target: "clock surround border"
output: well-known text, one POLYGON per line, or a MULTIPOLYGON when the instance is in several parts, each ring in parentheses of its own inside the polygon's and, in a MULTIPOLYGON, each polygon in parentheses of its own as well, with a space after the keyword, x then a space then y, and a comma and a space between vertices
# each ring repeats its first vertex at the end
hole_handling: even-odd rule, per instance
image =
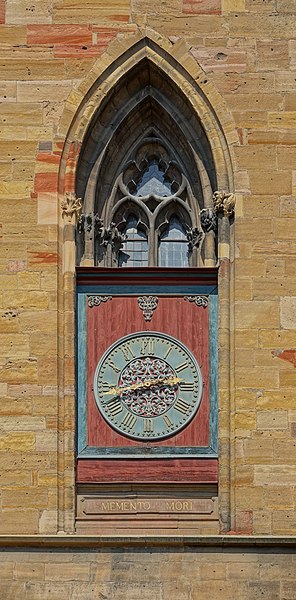
POLYGON ((77 336, 76 340, 77 348, 77 399, 78 413, 77 436, 77 460, 98 459, 172 459, 217 459, 218 455, 218 323, 218 267, 181 269, 177 268, 126 268, 119 270, 106 268, 86 267, 77 267, 76 271, 77 295, 77 336), (178 296, 202 294, 209 297, 209 320, 210 406, 209 428, 210 444, 206 447, 179 447, 171 446, 151 448, 119 447, 118 448, 87 446, 85 377, 86 369, 86 314, 87 296, 95 293, 116 296, 135 296, 146 293, 155 293, 159 296, 178 296))

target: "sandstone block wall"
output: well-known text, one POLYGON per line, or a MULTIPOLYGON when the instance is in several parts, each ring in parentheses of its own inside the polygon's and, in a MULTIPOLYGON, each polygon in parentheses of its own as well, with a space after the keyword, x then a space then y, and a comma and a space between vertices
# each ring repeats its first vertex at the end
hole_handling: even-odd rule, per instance
POLYGON ((236 598, 244 600, 292 600, 295 596, 296 577, 294 553, 287 552, 283 554, 278 548, 272 552, 226 549, 221 554, 218 548, 197 548, 175 549, 169 548, 131 549, 121 548, 94 549, 90 552, 86 550, 44 551, 37 550, 29 552, 25 550, 13 551, 9 550, 1 555, 0 570, 1 574, 0 591, 0 598, 7 600, 22 598, 26 600, 75 600, 109 599, 116 600, 168 600, 172 599, 181 600, 232 600, 236 598))
MULTIPOLYGON (((87 93, 90 70, 103 70, 137 39, 154 32, 177 60, 184 50, 203 68, 206 82, 214 86, 223 101, 218 111, 230 113, 237 139, 231 148, 236 196, 234 286, 231 302, 234 349, 232 360, 232 399, 230 419, 221 410, 220 429, 229 431, 230 441, 231 518, 235 531, 260 534, 296 534, 296 445, 295 372, 296 288, 295 255, 296 175, 296 4, 294 0, 132 0, 89 1, 73 0, 0 0, 0 99, 0 176, 1 243, 0 258, 1 309, 0 318, 0 392, 1 533, 57 533, 60 503, 73 512, 73 496, 59 492, 58 482, 74 487, 74 307, 72 287, 67 279, 62 304, 60 278, 63 251, 58 194, 60 159, 65 137, 71 123, 69 105, 78 108, 83 88, 87 93), (63 405, 59 404, 61 361, 65 366, 63 405), (69 328, 63 342, 59 322, 63 313, 69 328), (60 346, 67 348, 63 357, 57 352, 60 346)), ((286 584, 273 583, 270 598, 293 598, 288 577, 286 584)), ((18 592, 23 594, 26 580, 12 559, 9 564, 18 592)), ((227 580, 224 597, 229 597, 231 585, 246 585, 232 581, 231 567, 223 565, 227 580)), ((48 569, 46 583, 38 583, 27 597, 34 598, 53 580, 48 569)), ((184 590, 177 598, 188 598, 188 584, 184 581, 184 590)), ((261 574, 256 583, 260 595, 261 574)))

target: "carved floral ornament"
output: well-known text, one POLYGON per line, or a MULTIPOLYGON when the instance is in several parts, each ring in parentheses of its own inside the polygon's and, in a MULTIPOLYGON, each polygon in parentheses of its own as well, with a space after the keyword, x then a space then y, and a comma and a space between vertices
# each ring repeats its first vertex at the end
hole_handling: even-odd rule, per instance
POLYGON ((75 222, 76 222, 80 215, 82 208, 82 198, 77 198, 75 193, 71 192, 66 192, 64 198, 61 203, 62 216, 68 223, 72 223, 74 216, 75 222))

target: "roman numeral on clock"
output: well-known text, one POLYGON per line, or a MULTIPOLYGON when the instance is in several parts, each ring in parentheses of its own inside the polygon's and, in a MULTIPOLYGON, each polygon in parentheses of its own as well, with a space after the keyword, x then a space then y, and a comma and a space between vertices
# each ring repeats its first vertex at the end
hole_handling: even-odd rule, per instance
POLYGON ((109 359, 106 364, 111 368, 117 373, 121 372, 121 369, 115 365, 113 361, 109 359))
POLYGON ((193 391, 194 389, 194 383, 192 382, 182 382, 181 381, 180 386, 181 391, 193 391))
POLYGON ((175 369, 176 372, 180 372, 186 368, 188 367, 188 366, 187 362, 185 362, 181 364, 177 367, 175 369))
POLYGON ((127 412, 124 417, 120 425, 122 427, 123 427, 129 431, 131 431, 133 428, 137 420, 137 417, 127 412))
POLYGON ((141 348, 140 353, 143 355, 154 355, 154 340, 150 338, 143 338, 141 342, 141 348))
POLYGON ((102 383, 98 385, 99 392, 100 391, 102 390, 103 393, 108 393, 108 392, 110 389, 110 384, 107 382, 102 382, 102 383))
POLYGON ((107 408, 111 415, 113 417, 120 413, 123 409, 122 408, 121 401, 118 399, 117 398, 110 400, 107 404, 107 408))
POLYGON ((143 433, 145 434, 152 433, 154 429, 153 419, 145 418, 143 421, 143 433))
POLYGON ((132 360, 132 358, 135 358, 135 355, 133 351, 129 345, 126 345, 121 348, 121 350, 123 355, 126 361, 132 360))
POLYGON ((167 359, 168 356, 172 349, 173 348, 169 347, 166 352, 164 356, 164 359, 167 359))
POLYGON ((163 418, 164 421, 166 426, 170 428, 171 427, 175 424, 173 423, 168 415, 164 415, 163 418))
POLYGON ((187 413, 190 408, 190 405, 184 400, 180 398, 176 401, 176 402, 174 406, 175 409, 184 414, 188 414, 187 413))

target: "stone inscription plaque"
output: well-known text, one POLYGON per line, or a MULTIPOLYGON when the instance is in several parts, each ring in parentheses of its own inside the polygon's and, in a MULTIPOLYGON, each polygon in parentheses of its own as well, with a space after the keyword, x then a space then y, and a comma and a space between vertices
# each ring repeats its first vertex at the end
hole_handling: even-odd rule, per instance
POLYGON ((214 503, 212 499, 182 498, 175 499, 171 498, 115 498, 113 497, 98 499, 84 497, 80 499, 80 513, 86 515, 121 514, 144 514, 142 513, 171 514, 196 514, 211 515, 214 510, 214 503))

